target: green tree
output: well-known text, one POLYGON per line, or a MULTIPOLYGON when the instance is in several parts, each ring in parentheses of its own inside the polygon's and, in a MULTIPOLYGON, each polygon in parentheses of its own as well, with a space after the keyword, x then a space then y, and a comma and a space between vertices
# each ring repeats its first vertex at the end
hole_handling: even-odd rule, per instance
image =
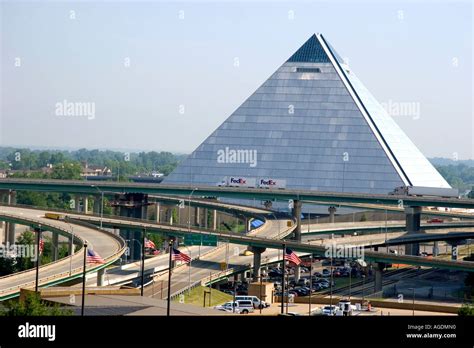
POLYGON ((458 311, 458 315, 461 316, 474 316, 474 306, 470 304, 466 303, 464 303, 460 308, 458 311))
POLYGON ((51 305, 41 300, 39 295, 35 293, 26 293, 24 300, 10 300, 6 302, 2 311, 0 314, 4 316, 69 316, 73 314, 73 311, 70 309, 62 308, 57 304, 51 305))
MULTIPOLYGON (((29 246, 36 245, 36 241, 35 234, 28 230, 21 233, 17 240, 17 244, 19 244, 29 246)), ((16 258, 18 270, 20 271, 29 269, 33 267, 33 260, 29 257, 21 256, 16 258)))

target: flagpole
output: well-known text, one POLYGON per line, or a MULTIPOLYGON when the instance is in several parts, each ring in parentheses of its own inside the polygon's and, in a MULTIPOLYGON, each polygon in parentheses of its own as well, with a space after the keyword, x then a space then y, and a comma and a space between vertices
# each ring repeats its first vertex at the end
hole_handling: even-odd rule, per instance
POLYGON ((143 298, 144 294, 144 270, 145 252, 145 245, 146 233, 146 229, 144 229, 142 233, 143 234, 142 243, 141 268, 141 295, 143 298))
POLYGON ((38 225, 37 240, 37 252, 36 269, 35 288, 35 292, 38 292, 39 288, 39 276, 40 256, 40 252, 41 232, 41 224, 38 225))
POLYGON ((281 314, 284 314, 284 304, 285 286, 285 260, 286 248, 286 244, 283 244, 283 255, 282 274, 282 285, 281 304, 281 314))
POLYGON ((86 268, 87 250, 87 243, 84 243, 84 250, 83 269, 83 275, 82 294, 82 299, 81 316, 84 316, 85 304, 85 294, 86 276, 86 268))
POLYGON ((170 310, 171 292, 171 285, 172 265, 172 256, 173 250, 172 250, 174 242, 174 240, 172 239, 170 239, 169 244, 169 266, 168 285, 168 289, 167 308, 167 316, 170 316, 170 310))

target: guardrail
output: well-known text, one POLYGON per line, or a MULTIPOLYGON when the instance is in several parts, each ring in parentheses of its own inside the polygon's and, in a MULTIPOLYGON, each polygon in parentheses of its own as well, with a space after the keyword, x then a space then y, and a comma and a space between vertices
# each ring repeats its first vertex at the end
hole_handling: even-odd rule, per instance
MULTIPOLYGON (((119 250, 115 253, 109 256, 104 259, 104 264, 98 265, 94 267, 86 267, 86 273, 90 273, 106 267, 112 263, 125 252, 126 245, 123 239, 106 230, 102 230, 93 225, 88 224, 81 221, 79 223, 75 220, 74 224, 82 225, 88 228, 97 230, 110 236, 117 240, 119 244, 119 250)), ((6 217, 16 221, 24 222, 28 225, 35 226, 41 225, 41 229, 56 232, 62 232, 62 234, 71 235, 70 231, 54 225, 48 224, 41 220, 21 218, 11 214, 0 213, 0 217, 6 217)), ((79 276, 84 272, 82 266, 70 270, 39 278, 39 286, 51 285, 56 280, 73 279, 79 276)), ((11 297, 22 288, 34 287, 37 281, 33 280, 0 290, 0 299, 5 299, 5 297, 11 297)), ((47 271, 59 265, 65 265, 71 261, 69 256, 40 266, 40 271, 47 271)), ((83 247, 85 240, 74 233, 74 241, 76 241, 82 246, 79 250, 75 252, 72 257, 75 261, 83 258, 83 247)), ((35 272, 34 268, 0 277, 0 280, 19 276, 35 272)))

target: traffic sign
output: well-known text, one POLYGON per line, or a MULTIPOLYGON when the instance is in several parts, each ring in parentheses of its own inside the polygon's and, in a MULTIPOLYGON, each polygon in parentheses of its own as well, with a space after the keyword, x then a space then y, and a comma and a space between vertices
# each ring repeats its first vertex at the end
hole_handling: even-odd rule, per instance
POLYGON ((205 246, 217 246, 217 236, 213 235, 202 235, 202 245, 205 246))
POLYGON ((211 235, 192 234, 188 234, 184 236, 184 244, 188 246, 192 245, 213 246, 217 246, 217 236, 211 235))
POLYGON ((195 245, 201 245, 202 241, 202 236, 199 234, 188 234, 184 236, 184 244, 188 246, 195 245))

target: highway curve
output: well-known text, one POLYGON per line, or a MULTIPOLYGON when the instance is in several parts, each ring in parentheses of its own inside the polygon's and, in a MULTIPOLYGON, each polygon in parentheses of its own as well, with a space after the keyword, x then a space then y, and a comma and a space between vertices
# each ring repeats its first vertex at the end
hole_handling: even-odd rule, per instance
MULTIPOLYGON (((87 272, 95 271, 106 266, 119 258, 125 250, 125 241, 121 238, 113 234, 106 231, 102 231, 92 226, 83 226, 76 224, 70 224, 66 222, 43 218, 46 210, 37 210, 7 206, 0 206, 0 219, 12 219, 18 223, 36 227, 40 223, 43 230, 54 230, 64 235, 69 235, 72 226, 76 240, 80 243, 81 247, 71 258, 67 257, 40 267, 39 278, 39 286, 49 286, 63 282, 75 278, 80 277, 82 273, 83 257, 83 252, 82 243, 87 240, 88 246, 98 253, 107 262, 103 265, 91 264, 87 264, 87 272)), ((0 300, 4 300, 18 295, 20 288, 34 288, 36 272, 34 268, 29 270, 0 277, 0 300)))

